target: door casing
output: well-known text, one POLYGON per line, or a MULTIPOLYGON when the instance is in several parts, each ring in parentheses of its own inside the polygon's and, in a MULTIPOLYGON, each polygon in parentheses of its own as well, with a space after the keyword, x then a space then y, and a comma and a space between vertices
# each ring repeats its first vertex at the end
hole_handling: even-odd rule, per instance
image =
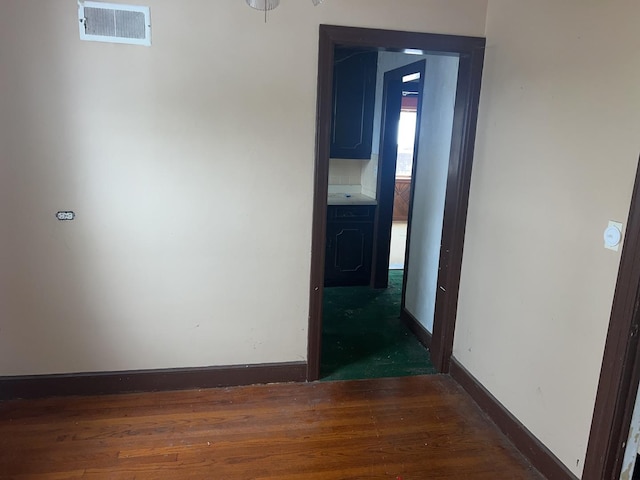
MULTIPOLYGON (((389 258, 390 252, 397 156, 397 138, 402 96, 402 77, 414 73, 420 73, 417 89, 419 94, 414 142, 413 168, 416 167, 416 158, 419 147, 419 139, 426 60, 425 59, 385 72, 382 101, 382 110, 379 159, 378 170, 376 219, 375 223, 371 283, 372 288, 388 288, 389 258)), ((408 250, 404 255, 408 259, 408 250)))
POLYGON ((312 236, 307 378, 311 382, 319 378, 322 334, 322 309, 328 181, 334 49, 336 45, 360 47, 402 52, 411 49, 426 53, 457 54, 460 58, 445 206, 434 323, 431 353, 434 366, 442 373, 448 373, 453 342, 466 219, 484 55, 485 38, 321 25, 319 31, 318 81, 312 236))

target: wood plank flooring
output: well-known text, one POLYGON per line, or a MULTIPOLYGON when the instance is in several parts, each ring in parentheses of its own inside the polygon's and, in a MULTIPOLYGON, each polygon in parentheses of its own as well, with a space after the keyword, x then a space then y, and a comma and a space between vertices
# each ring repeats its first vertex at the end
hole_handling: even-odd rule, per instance
POLYGON ((382 479, 400 480, 423 479, 542 479, 496 429, 461 388, 449 376, 427 376, 303 384, 285 384, 155 393, 8 401, 0 404, 0 478, 31 479, 240 479, 281 480, 304 479, 382 479))

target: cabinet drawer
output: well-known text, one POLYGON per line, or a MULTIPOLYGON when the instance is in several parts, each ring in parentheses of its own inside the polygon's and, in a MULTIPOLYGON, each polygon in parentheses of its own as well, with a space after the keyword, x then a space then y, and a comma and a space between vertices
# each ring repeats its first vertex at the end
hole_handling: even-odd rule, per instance
POLYGON ((351 222, 355 221, 370 222, 374 222, 375 206, 373 205, 339 205, 335 206, 328 206, 328 222, 340 222, 347 221, 351 222))

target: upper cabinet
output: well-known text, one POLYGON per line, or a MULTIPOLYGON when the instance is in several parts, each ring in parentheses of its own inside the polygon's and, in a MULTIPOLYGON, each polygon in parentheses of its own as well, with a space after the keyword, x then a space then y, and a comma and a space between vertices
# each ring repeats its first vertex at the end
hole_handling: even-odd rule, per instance
POLYGON ((331 158, 358 159, 371 159, 377 65, 378 53, 374 51, 365 51, 358 49, 336 47, 334 57, 333 102, 330 154, 331 158))

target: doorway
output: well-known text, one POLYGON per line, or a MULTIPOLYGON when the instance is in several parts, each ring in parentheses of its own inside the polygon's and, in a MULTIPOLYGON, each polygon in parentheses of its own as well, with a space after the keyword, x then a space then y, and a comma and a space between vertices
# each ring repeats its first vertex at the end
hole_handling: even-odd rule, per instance
MULTIPOLYGON (((397 196, 394 188, 399 164, 409 183, 414 161, 415 145, 419 128, 419 107, 423 92, 425 67, 428 56, 360 49, 340 49, 341 57, 336 56, 335 66, 344 69, 341 58, 353 59, 360 55, 374 59, 375 67, 371 72, 377 81, 371 82, 373 110, 371 158, 341 161, 361 166, 367 175, 353 186, 362 195, 368 194, 376 203, 368 207, 352 205, 335 206, 341 202, 332 196, 328 216, 322 339, 321 380, 339 380, 390 377, 435 373, 428 351, 400 320, 405 241, 395 249, 401 251, 400 267, 390 271, 390 241, 393 237, 392 212, 396 214, 397 196), (382 273, 376 277, 376 268, 363 268, 362 246, 368 243, 373 252, 374 265, 379 264, 382 273), (349 283, 346 277, 356 281, 358 273, 370 272, 362 283, 349 283), (348 270, 342 283, 335 270, 341 267, 348 270), (366 242, 365 225, 370 227, 374 242, 366 242), (368 211, 374 213, 374 223, 364 222, 368 211), (349 222, 339 220, 336 216, 349 213, 349 222), (370 173, 376 170, 377 174, 371 182, 370 173), (345 248, 352 242, 353 248, 345 248)), ((341 189, 334 182, 345 166, 337 163, 332 155, 329 178, 330 195, 341 189)), ((344 125, 359 122, 361 117, 339 116, 340 108, 334 107, 332 123, 344 125)), ((406 232, 410 201, 408 188, 403 222, 406 232)), ((333 86, 343 88, 343 79, 336 75, 333 86)), ((352 94, 357 97, 361 90, 356 88, 352 94)), ((455 88, 455 77, 449 79, 455 88)))
MULTIPOLYGON (((307 380, 318 380, 320 371, 325 248, 327 217, 328 176, 334 51, 336 46, 353 46, 399 52, 429 53, 456 56, 459 60, 446 188, 437 278, 438 290, 435 301, 434 329, 430 339, 433 362, 439 372, 447 372, 453 343, 457 298, 471 169, 485 42, 482 38, 391 31, 320 25, 320 35, 316 146, 310 299, 307 380)), ((388 255, 386 270, 388 275, 388 255)))
POLYGON ((398 126, 398 135, 394 189, 393 208, 389 263, 389 270, 404 270, 405 262, 408 227, 409 211, 411 200, 413 163, 419 124, 419 111, 418 107, 421 89, 415 84, 419 78, 408 80, 403 79, 403 86, 401 108, 398 126))
MULTIPOLYGON (((393 52, 380 52, 379 57, 379 69, 384 72, 380 102, 380 141, 377 186, 377 194, 378 206, 376 214, 376 223, 371 284, 372 288, 387 288, 392 254, 399 256, 398 250, 406 254, 406 240, 411 199, 411 176, 418 151, 418 134, 420 130, 420 123, 426 59, 414 62, 411 55, 393 52), (398 194, 398 169, 399 165, 404 173, 403 183, 409 187, 406 191, 406 215, 402 216, 402 199, 398 194), (391 250, 394 230, 394 216, 405 219, 403 232, 401 228, 402 223, 396 221, 396 236, 404 236, 404 243, 399 245, 396 237, 395 251, 391 250), (406 64, 396 68, 388 68, 397 63, 406 64), (408 110, 409 105, 413 106, 413 117, 408 110)), ((404 257, 401 264, 404 271, 404 257)))
MULTIPOLYGON (((390 254, 395 253, 391 249, 393 237, 393 216, 406 220, 404 231, 400 230, 403 223, 396 221, 396 235, 405 236, 404 257, 406 253, 406 240, 408 232, 408 221, 411 215, 411 174, 416 164, 420 126, 422 99, 424 91, 426 58, 397 68, 389 69, 383 64, 394 62, 407 62, 406 58, 411 56, 391 52, 386 55, 391 59, 379 58, 384 72, 381 105, 380 151, 377 183, 378 187, 377 197, 378 203, 375 234, 371 285, 375 288, 387 288, 390 265, 390 254), (402 215, 402 197, 397 193, 399 185, 409 187, 404 189, 406 196, 406 214, 402 215), (398 166, 404 174, 399 184, 398 178, 398 166), (408 111, 411 105, 413 112, 408 111)), ((402 258, 402 269, 404 272, 404 258, 402 258)))

